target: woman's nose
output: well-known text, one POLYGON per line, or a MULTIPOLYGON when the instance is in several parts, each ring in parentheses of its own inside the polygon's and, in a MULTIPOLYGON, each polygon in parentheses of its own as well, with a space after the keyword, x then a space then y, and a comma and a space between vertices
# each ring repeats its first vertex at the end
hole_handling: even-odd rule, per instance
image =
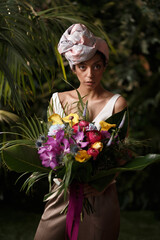
POLYGON ((93 75, 93 69, 90 67, 88 67, 87 71, 87 75, 88 77, 92 77, 93 75))

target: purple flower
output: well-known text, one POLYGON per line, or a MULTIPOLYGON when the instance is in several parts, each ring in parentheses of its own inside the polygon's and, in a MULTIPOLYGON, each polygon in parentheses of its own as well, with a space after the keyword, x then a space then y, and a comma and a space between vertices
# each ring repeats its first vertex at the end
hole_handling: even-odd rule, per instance
POLYGON ((64 153, 70 153, 70 144, 68 140, 64 138, 62 141, 63 144, 62 149, 64 153))
POLYGON ((112 134, 107 144, 107 146, 110 146, 112 143, 112 139, 113 141, 114 134, 112 134))
POLYGON ((56 134, 56 142, 58 143, 62 142, 62 141, 64 138, 64 130, 59 130, 56 134))
POLYGON ((89 143, 90 142, 83 142, 84 136, 84 132, 82 131, 77 131, 77 132, 73 137, 76 141, 77 144, 80 145, 81 149, 82 148, 86 147, 89 143))
POLYGON ((47 136, 47 138, 48 138, 46 143, 44 144, 54 146, 56 143, 55 139, 53 137, 47 136))
POLYGON ((41 154, 40 153, 40 158, 42 161, 42 165, 46 167, 51 167, 53 170, 58 164, 56 160, 55 153, 52 151, 46 151, 44 152, 41 154))
POLYGON ((123 127, 125 121, 126 115, 126 110, 121 121, 118 127, 119 129, 123 127))
POLYGON ((60 142, 53 138, 54 137, 49 137, 48 135, 48 139, 44 147, 46 147, 48 151, 52 151, 51 150, 57 153, 60 153, 61 151, 61 149, 60 142))
POLYGON ((52 146, 50 145, 47 145, 40 147, 38 151, 38 154, 41 154, 47 151, 51 151, 52 150, 52 146))
POLYGON ((83 112, 82 116, 85 117, 86 117, 87 108, 87 104, 86 104, 84 109, 83 112))
POLYGON ((101 131, 102 137, 103 139, 107 139, 110 138, 111 134, 107 131, 101 131))
MULTIPOLYGON (((42 165, 46 167, 49 167, 53 169, 58 165, 57 155, 60 155, 63 149, 59 142, 52 137, 48 136, 48 138, 47 142, 43 146, 39 148, 38 153, 40 156, 41 161, 42 159, 42 165)), ((60 138, 58 134, 57 135, 57 136, 60 141, 60 138)), ((62 135, 63 137, 63 133, 58 133, 62 135)))

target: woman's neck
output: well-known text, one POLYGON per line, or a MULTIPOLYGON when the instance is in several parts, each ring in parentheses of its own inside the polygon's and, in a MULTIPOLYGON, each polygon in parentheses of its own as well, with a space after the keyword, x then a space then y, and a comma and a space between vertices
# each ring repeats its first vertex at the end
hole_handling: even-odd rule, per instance
POLYGON ((100 86, 93 89, 89 88, 85 88, 80 85, 78 89, 77 89, 82 97, 85 96, 86 96, 87 100, 92 99, 97 99, 102 93, 106 91, 100 84, 100 86))

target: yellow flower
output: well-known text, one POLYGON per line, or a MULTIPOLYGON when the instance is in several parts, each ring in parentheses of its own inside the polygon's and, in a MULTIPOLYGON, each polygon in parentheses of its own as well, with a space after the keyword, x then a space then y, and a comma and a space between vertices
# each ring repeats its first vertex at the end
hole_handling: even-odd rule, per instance
POLYGON ((100 121, 100 123, 99 123, 101 127, 101 131, 107 131, 112 127, 116 127, 116 124, 111 124, 104 121, 100 121))
POLYGON ((52 115, 47 119, 52 122, 53 125, 58 124, 63 124, 63 122, 61 116, 58 114, 54 114, 52 115))
POLYGON ((96 142, 90 146, 92 147, 90 148, 94 148, 100 151, 102 151, 103 147, 103 143, 101 142, 96 142))
POLYGON ((85 150, 79 150, 75 156, 75 160, 79 162, 84 162, 90 159, 91 157, 91 155, 88 155, 87 151, 85 150))
POLYGON ((79 118, 78 114, 70 113, 72 114, 70 114, 67 116, 63 118, 63 122, 64 121, 69 123, 71 127, 75 124, 79 122, 79 118))

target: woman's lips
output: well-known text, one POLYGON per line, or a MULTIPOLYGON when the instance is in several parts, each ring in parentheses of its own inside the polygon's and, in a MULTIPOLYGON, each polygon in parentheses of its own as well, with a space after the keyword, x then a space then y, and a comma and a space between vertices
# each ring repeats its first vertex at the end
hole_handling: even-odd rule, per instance
POLYGON ((88 81, 84 83, 87 85, 92 85, 96 83, 93 81, 88 81))

